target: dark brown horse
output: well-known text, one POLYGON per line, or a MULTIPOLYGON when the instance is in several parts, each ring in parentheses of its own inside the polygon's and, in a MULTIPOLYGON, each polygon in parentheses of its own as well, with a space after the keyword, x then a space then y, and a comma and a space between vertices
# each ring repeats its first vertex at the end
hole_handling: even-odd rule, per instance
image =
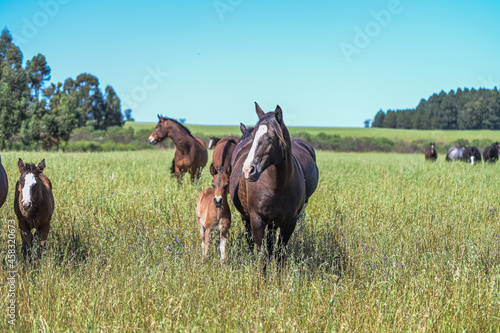
POLYGON ((214 149, 216 145, 221 139, 216 137, 210 137, 209 140, 209 142, 207 146, 208 149, 214 149))
POLYGON ((177 180, 180 181, 184 173, 189 173, 192 181, 200 177, 202 169, 206 165, 208 157, 207 149, 205 143, 201 138, 193 136, 187 128, 175 120, 158 115, 159 121, 148 140, 150 144, 155 144, 167 138, 171 138, 176 146, 176 149, 171 168, 171 173, 176 176, 177 180))
POLYGON ((42 173, 45 167, 45 160, 43 160, 36 166, 33 164, 24 164, 20 158, 18 164, 19 171, 21 175, 16 185, 14 207, 15 212, 18 218, 20 231, 22 239, 22 252, 25 258, 31 258, 31 253, 33 245, 33 238, 32 229, 36 229, 35 235, 39 240, 43 250, 50 230, 50 223, 54 209, 54 200, 52 192, 52 185, 48 177, 42 173))
POLYGON ((1 155, 0 158, 0 208, 2 207, 6 199, 8 192, 8 180, 6 172, 1 162, 1 155))
POLYGON ((210 171, 213 177, 212 184, 212 188, 207 188, 200 194, 198 198, 196 214, 200 230, 200 234, 202 241, 202 249, 205 262, 208 258, 210 242, 210 234, 212 227, 218 225, 220 232, 220 250, 221 262, 227 263, 226 250, 226 244, 229 230, 231 223, 231 214, 227 199, 229 179, 231 172, 231 166, 222 166, 216 167, 212 164, 210 167, 210 171))
POLYGON ((216 168, 220 166, 229 166, 231 162, 232 155, 235 148, 240 139, 241 138, 233 136, 229 136, 221 139, 217 144, 213 152, 213 156, 212 163, 216 168))
POLYGON ((247 239, 252 250, 254 245, 248 234, 252 233, 255 244, 260 248, 262 244, 266 225, 268 229, 268 255, 272 256, 276 229, 280 229, 278 242, 279 247, 278 260, 282 259, 283 251, 295 228, 299 214, 305 207, 309 198, 317 187, 319 176, 314 149, 304 140, 290 137, 288 130, 283 121, 282 109, 278 105, 275 111, 266 113, 255 103, 259 120, 249 136, 241 140, 235 149, 231 164, 233 168, 230 180, 230 193, 235 206, 241 214, 247 230, 247 239))
POLYGON ((436 161, 437 159, 437 153, 435 149, 435 145, 434 143, 430 143, 430 145, 426 148, 425 155, 425 159, 431 161, 436 161))
POLYGON ((485 148, 483 153, 483 157, 485 162, 495 163, 497 162, 499 158, 500 148, 500 142, 496 142, 492 144, 492 145, 485 148))

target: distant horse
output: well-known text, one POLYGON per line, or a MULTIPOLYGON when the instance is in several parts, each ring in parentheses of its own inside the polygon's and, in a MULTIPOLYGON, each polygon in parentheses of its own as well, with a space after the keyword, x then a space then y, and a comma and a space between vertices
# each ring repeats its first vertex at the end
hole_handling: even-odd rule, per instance
POLYGON ((479 149, 475 147, 466 147, 463 153, 463 161, 465 162, 469 162, 473 165, 476 163, 480 163, 481 161, 481 153, 479 149))
POLYGON ((281 107, 277 106, 274 112, 266 113, 255 103, 257 113, 259 120, 249 135, 241 139, 234 151, 231 164, 233 168, 230 179, 230 193, 235 206, 241 214, 247 231, 247 240, 252 250, 254 243, 260 248, 262 244, 266 225, 268 229, 267 245, 269 258, 273 252, 276 228, 280 229, 278 244, 279 248, 278 260, 281 261, 284 249, 296 226, 298 216, 305 207, 309 198, 317 187, 319 176, 314 149, 305 141, 295 138, 291 139, 287 128, 284 123, 281 107), (249 237, 251 231, 253 239, 249 237))
POLYGON ((201 138, 193 136, 187 128, 173 119, 163 117, 158 115, 159 121, 149 138, 148 142, 153 145, 167 138, 171 138, 176 147, 175 153, 171 168, 171 174, 176 176, 179 182, 184 173, 189 173, 192 181, 200 177, 202 169, 206 165, 208 158, 207 150, 204 142, 201 138))
POLYGON ((8 192, 8 180, 6 172, 1 162, 1 155, 0 158, 0 208, 2 207, 6 199, 8 192))
POLYGON ((200 234, 202 241, 202 248, 205 262, 208 258, 210 242, 210 234, 212 227, 218 225, 220 232, 220 250, 221 262, 227 263, 226 250, 226 244, 229 230, 231 223, 231 214, 227 199, 229 180, 231 170, 230 166, 223 166, 215 167, 211 163, 210 170, 213 177, 212 184, 212 188, 207 188, 200 194, 198 198, 196 214, 200 230, 200 234))
POLYGON ((220 166, 229 166, 231 162, 232 154, 236 146, 240 139, 241 138, 233 136, 225 137, 218 142, 213 152, 213 161, 212 163, 216 168, 220 166))
POLYGON ((450 161, 459 160, 459 161, 463 160, 463 155, 465 148, 466 147, 457 148, 453 147, 449 149, 446 156, 446 161, 450 161))
POLYGON ((210 149, 214 149, 216 145, 221 139, 216 137, 211 137, 210 136, 209 141, 207 148, 210 149))
POLYGON ((246 138, 251 135, 252 131, 253 131, 254 127, 248 127, 248 128, 242 123, 240 123, 240 130, 242 134, 242 135, 239 140, 241 141, 242 140, 246 138))
POLYGON ((484 161, 487 162, 493 163, 497 162, 499 158, 500 148, 500 142, 496 142, 492 144, 492 145, 485 148, 483 154, 484 161))
POLYGON ((437 153, 435 149, 435 145, 434 143, 430 143, 429 148, 428 146, 425 152, 425 158, 426 160, 435 161, 437 160, 437 153))
POLYGON ((52 185, 48 177, 42 173, 46 165, 44 159, 36 166, 33 164, 24 164, 21 158, 18 163, 18 168, 21 175, 16 185, 14 207, 19 223, 19 227, 22 239, 22 252, 25 258, 31 258, 31 253, 33 245, 33 238, 32 229, 36 229, 35 237, 39 238, 43 250, 50 230, 50 223, 54 209, 54 200, 52 192, 52 185))

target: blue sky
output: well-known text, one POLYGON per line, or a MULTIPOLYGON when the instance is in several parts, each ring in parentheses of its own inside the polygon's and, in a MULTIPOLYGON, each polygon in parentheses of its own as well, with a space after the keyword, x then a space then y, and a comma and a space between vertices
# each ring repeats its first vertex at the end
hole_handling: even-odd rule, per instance
POLYGON ((101 88, 111 84, 122 100, 122 108, 131 107, 135 120, 156 122, 156 114, 185 119, 191 124, 251 125, 257 121, 252 102, 256 101, 266 110, 274 110, 277 103, 283 108, 285 124, 294 126, 362 127, 364 119, 373 118, 378 110, 413 108, 424 98, 428 98, 432 93, 465 87, 472 88, 500 86, 500 1, 448 1, 408 0, 372 1, 289 1, 231 0, 135 1, 84 1, 70 0, 12 1, 0 0, 0 26, 6 26, 14 36, 14 41, 24 53, 25 61, 38 53, 44 54, 52 71, 52 82, 60 82, 85 72, 95 75, 100 79, 101 88))

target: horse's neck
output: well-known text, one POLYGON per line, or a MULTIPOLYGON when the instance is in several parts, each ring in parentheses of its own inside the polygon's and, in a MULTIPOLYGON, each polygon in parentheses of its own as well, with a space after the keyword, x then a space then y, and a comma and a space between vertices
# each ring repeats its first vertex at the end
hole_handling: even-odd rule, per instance
POLYGON ((181 128, 180 128, 176 125, 172 125, 169 131, 169 133, 168 137, 171 138, 175 145, 177 150, 181 152, 182 153, 189 151, 191 146, 192 146, 194 138, 192 137, 188 134, 181 128))
POLYGON ((285 188, 289 184, 293 182, 295 170, 294 167, 294 159, 290 148, 290 151, 286 150, 284 158, 282 159, 280 163, 276 165, 276 174, 277 184, 278 188, 285 188))

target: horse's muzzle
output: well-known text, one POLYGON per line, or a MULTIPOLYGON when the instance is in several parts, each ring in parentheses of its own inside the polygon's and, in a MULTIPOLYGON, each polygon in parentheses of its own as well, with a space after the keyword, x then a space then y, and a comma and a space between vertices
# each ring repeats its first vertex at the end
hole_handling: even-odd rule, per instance
POLYGON ((154 145, 158 142, 151 136, 148 138, 148 142, 153 145, 154 145))
POLYGON ((245 167, 242 169, 242 173, 244 177, 247 181, 253 182, 257 181, 259 177, 259 173, 257 172, 257 168, 252 164, 251 163, 249 167, 245 167))
POLYGON ((27 211, 31 210, 32 206, 32 203, 30 202, 25 204, 23 202, 21 205, 22 209, 26 211, 27 211))
POLYGON ((214 203, 216 208, 222 208, 223 202, 222 198, 218 199, 219 198, 214 198, 214 203))

